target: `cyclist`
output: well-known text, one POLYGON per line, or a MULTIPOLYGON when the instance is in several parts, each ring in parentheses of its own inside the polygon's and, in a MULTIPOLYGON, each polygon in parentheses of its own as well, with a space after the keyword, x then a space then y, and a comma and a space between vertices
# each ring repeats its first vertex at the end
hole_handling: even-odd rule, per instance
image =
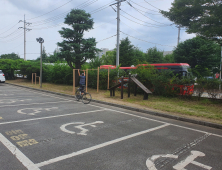
POLYGON ((81 93, 83 96, 84 92, 85 80, 85 72, 84 70, 84 73, 83 73, 80 75, 79 69, 78 72, 80 79, 80 83, 79 81, 81 93))

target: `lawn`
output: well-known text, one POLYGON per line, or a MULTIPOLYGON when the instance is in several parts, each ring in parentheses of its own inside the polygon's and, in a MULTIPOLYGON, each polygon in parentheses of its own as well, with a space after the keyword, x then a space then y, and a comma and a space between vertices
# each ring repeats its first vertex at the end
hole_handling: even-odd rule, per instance
MULTIPOLYGON (((160 96, 150 95, 148 100, 143 100, 143 95, 132 96, 134 95, 132 93, 129 99, 128 94, 124 92, 124 98, 120 100, 120 91, 116 91, 116 96, 111 98, 108 90, 99 90, 99 93, 97 93, 97 90, 88 88, 88 92, 91 93, 93 99, 129 106, 149 110, 156 111, 173 115, 190 118, 198 120, 206 121, 214 123, 222 124, 222 102, 214 101, 204 98, 200 100, 195 97, 191 98, 173 97, 164 97, 160 96)), ((72 95, 73 93, 73 87, 70 85, 62 85, 46 83, 42 83, 42 89, 62 93, 72 95)), ((21 85, 36 88, 40 88, 38 84, 36 85, 31 83, 31 82, 24 79, 19 79, 15 80, 7 80, 6 83, 18 84, 21 85)))

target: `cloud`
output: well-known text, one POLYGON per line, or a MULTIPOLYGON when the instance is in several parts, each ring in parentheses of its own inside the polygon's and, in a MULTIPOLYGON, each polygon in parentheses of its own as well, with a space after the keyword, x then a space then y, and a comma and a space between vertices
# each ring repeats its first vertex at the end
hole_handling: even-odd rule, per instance
MULTIPOLYGON (((39 57, 40 49, 40 45, 36 42, 36 38, 41 37, 45 40, 44 45, 47 52, 53 52, 57 47, 56 43, 62 41, 62 40, 58 32, 63 27, 68 27, 63 23, 65 17, 71 9, 80 8, 91 14, 91 16, 95 22, 94 29, 85 33, 85 37, 92 37, 96 38, 98 48, 106 48, 113 49, 116 45, 117 23, 117 14, 109 5, 117 1, 111 0, 84 0, 86 1, 79 0, 67 1, 61 0, 4 0, 0 2, 0 37, 9 36, 6 38, 0 38, 0 44, 3 50, 0 50, 0 54, 13 52, 18 53, 23 57, 24 55, 24 40, 23 31, 18 31, 18 27, 25 27, 23 22, 18 23, 19 20, 24 20, 24 13, 26 16, 26 21, 32 23, 32 25, 26 27, 33 30, 27 32, 26 39, 26 47, 27 59, 35 59, 39 57)), ((135 1, 137 0, 130 0, 131 5, 133 5, 134 9, 126 2, 121 2, 120 21, 121 19, 120 30, 121 30, 120 39, 125 38, 127 33, 131 42, 145 52, 149 48, 156 46, 158 49, 168 51, 172 50, 177 44, 178 29, 173 26, 169 26, 165 27, 163 24, 169 25, 171 23, 168 19, 163 17, 158 11, 158 9, 165 10, 169 9, 173 0, 165 1, 161 0, 151 1, 145 0, 152 5, 147 4, 144 0, 135 1), (150 5, 156 6, 155 8, 150 5)), ((181 34, 181 40, 192 38, 193 35, 189 35, 182 31, 181 34)), ((113 8, 117 8, 114 5, 113 8)))

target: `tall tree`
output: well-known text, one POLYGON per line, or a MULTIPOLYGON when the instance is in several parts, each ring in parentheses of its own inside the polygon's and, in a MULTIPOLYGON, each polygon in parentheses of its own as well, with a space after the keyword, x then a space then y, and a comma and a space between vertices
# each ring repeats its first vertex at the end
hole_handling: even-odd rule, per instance
POLYGON ((175 63, 174 57, 173 54, 166 54, 168 55, 164 56, 163 61, 163 63, 175 63))
POLYGON ((178 25, 186 28, 188 33, 195 33, 198 35, 204 36, 204 37, 212 39, 216 41, 221 45, 222 45, 222 20, 221 22, 222 14, 222 1, 220 0, 174 0, 170 9, 169 12, 165 11, 161 11, 162 14, 178 25))
POLYGON ((144 62, 145 60, 145 53, 137 47, 135 47, 134 50, 134 57, 136 60, 136 63, 133 63, 134 65, 138 63, 137 62, 144 62))
POLYGON ((119 48, 120 48, 120 54, 119 61, 122 67, 128 66, 132 66, 131 65, 135 64, 136 58, 135 60, 134 53, 134 45, 131 44, 131 42, 127 36, 126 38, 121 40, 119 48))
MULTIPOLYGON (((48 62, 48 55, 47 55, 45 47, 43 45, 42 54, 42 62, 48 62)), ((36 60, 36 61, 40 61, 40 57, 39 56, 36 60)))
POLYGON ((149 63, 162 63, 163 61, 163 51, 160 51, 155 47, 151 48, 150 47, 147 51, 146 56, 146 61, 149 63))
MULTIPOLYGON (((83 38, 84 32, 93 29, 93 23, 94 25, 93 19, 92 19, 90 14, 85 12, 84 10, 76 9, 72 9, 70 13, 68 13, 65 19, 64 23, 68 25, 69 27, 70 28, 66 28, 62 27, 63 28, 59 32, 61 36, 64 40, 61 42, 57 43, 60 48, 60 50, 59 57, 65 59, 70 67, 73 69, 81 69, 81 65, 85 63, 87 59, 92 59, 96 57, 96 53, 100 51, 100 49, 96 48, 96 42, 95 38, 91 38, 85 39, 83 38)), ((78 78, 78 73, 76 70, 76 78, 78 78)), ((77 80, 76 82, 76 86, 78 84, 77 80)))
POLYGON ((2 54, 0 57, 0 59, 14 59, 12 60, 20 59, 19 55, 15 54, 16 53, 13 53, 9 54, 2 54))
POLYGON ((173 52, 175 62, 188 63, 191 67, 192 69, 196 70, 199 74, 200 75, 205 76, 211 72, 211 71, 215 72, 219 70, 215 68, 219 68, 220 60, 220 46, 216 43, 200 37, 196 37, 191 39, 190 39, 183 42, 179 44, 175 50, 173 52))
POLYGON ((102 61, 102 64, 105 65, 116 65, 116 49, 115 49, 111 51, 107 51, 106 54, 102 55, 102 59, 101 57, 102 61))

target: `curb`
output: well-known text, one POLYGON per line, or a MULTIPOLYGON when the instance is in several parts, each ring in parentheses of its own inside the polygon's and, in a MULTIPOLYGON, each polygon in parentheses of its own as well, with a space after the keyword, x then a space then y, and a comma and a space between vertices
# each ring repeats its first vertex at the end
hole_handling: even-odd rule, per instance
MULTIPOLYGON (((128 106, 121 105, 112 103, 105 102, 93 99, 91 100, 94 102, 99 103, 111 106, 113 106, 129 110, 134 111, 135 111, 152 115, 163 117, 176 120, 187 122, 200 125, 206 126, 219 129, 222 129, 222 125, 209 122, 202 121, 186 118, 178 116, 171 115, 169 114, 162 113, 151 111, 146 110, 132 107, 128 106)), ((16 86, 30 89, 38 91, 40 91, 44 92, 58 95, 63 96, 74 98, 75 98, 75 96, 66 94, 64 94, 56 92, 49 91, 47 90, 37 89, 30 87, 14 84, 6 83, 4 84, 12 85, 16 86)))

